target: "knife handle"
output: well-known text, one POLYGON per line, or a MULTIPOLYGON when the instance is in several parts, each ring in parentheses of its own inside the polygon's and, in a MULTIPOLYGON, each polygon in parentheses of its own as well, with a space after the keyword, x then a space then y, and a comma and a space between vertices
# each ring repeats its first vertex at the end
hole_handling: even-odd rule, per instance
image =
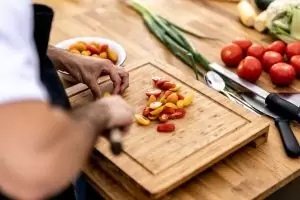
POLYGON ((294 120, 300 123, 300 108, 293 104, 282 98, 277 94, 272 93, 268 95, 265 101, 265 102, 270 110, 274 112, 280 116, 284 117, 290 120, 294 120))
POLYGON ((299 144, 290 126, 290 121, 286 119, 277 118, 276 120, 275 118, 275 124, 278 129, 279 129, 280 134, 285 150, 288 156, 292 158, 296 158, 300 156, 300 149, 299 144))
POLYGON ((120 155, 123 149, 122 144, 122 135, 121 131, 117 128, 115 128, 111 130, 109 134, 110 147, 113 154, 116 155, 120 155))

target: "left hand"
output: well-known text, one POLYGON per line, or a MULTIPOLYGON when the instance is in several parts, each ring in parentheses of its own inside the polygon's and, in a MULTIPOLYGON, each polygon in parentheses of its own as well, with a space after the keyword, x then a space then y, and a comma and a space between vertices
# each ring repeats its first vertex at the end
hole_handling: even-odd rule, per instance
POLYGON ((87 85, 91 90, 93 94, 96 99, 101 98, 102 93, 98 84, 97 79, 102 76, 109 75, 114 85, 113 94, 121 94, 128 88, 129 84, 129 75, 127 71, 123 68, 115 66, 112 62, 106 59, 96 58, 88 56, 84 56, 80 55, 70 54, 71 59, 68 59, 68 62, 64 63, 64 65, 73 65, 66 68, 73 69, 68 72, 78 81, 87 85))

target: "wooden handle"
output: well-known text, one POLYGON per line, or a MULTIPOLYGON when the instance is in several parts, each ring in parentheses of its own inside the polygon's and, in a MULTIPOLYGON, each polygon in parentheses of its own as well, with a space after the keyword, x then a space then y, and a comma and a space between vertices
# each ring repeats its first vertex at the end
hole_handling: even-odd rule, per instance
POLYGON ((121 131, 117 128, 113 128, 115 129, 112 129, 109 136, 109 140, 111 144, 110 143, 111 147, 111 150, 114 155, 120 155, 123 149, 122 146, 122 135, 121 131))

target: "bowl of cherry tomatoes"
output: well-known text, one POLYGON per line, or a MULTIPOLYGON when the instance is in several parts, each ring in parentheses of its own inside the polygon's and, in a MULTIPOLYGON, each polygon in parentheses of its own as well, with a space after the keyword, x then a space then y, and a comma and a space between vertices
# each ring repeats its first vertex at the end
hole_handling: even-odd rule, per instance
MULTIPOLYGON (((124 62, 126 59, 126 53, 124 49, 120 44, 115 41, 103 38, 97 37, 78 37, 70 39, 61 42, 55 45, 57 48, 61 48, 66 50, 72 53, 84 56, 89 56, 97 58, 107 59, 117 66, 121 66, 124 62)), ((60 70, 58 70, 58 72, 62 78, 68 81, 73 83, 77 82, 68 72, 60 70)))

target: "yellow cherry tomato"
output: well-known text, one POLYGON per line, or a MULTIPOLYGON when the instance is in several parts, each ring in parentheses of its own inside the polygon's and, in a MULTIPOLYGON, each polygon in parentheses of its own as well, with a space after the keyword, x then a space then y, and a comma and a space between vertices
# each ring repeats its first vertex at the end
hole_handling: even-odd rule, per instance
POLYGON ((135 117, 137 123, 144 126, 148 126, 150 124, 150 120, 145 117, 144 116, 140 114, 136 114, 135 117))

